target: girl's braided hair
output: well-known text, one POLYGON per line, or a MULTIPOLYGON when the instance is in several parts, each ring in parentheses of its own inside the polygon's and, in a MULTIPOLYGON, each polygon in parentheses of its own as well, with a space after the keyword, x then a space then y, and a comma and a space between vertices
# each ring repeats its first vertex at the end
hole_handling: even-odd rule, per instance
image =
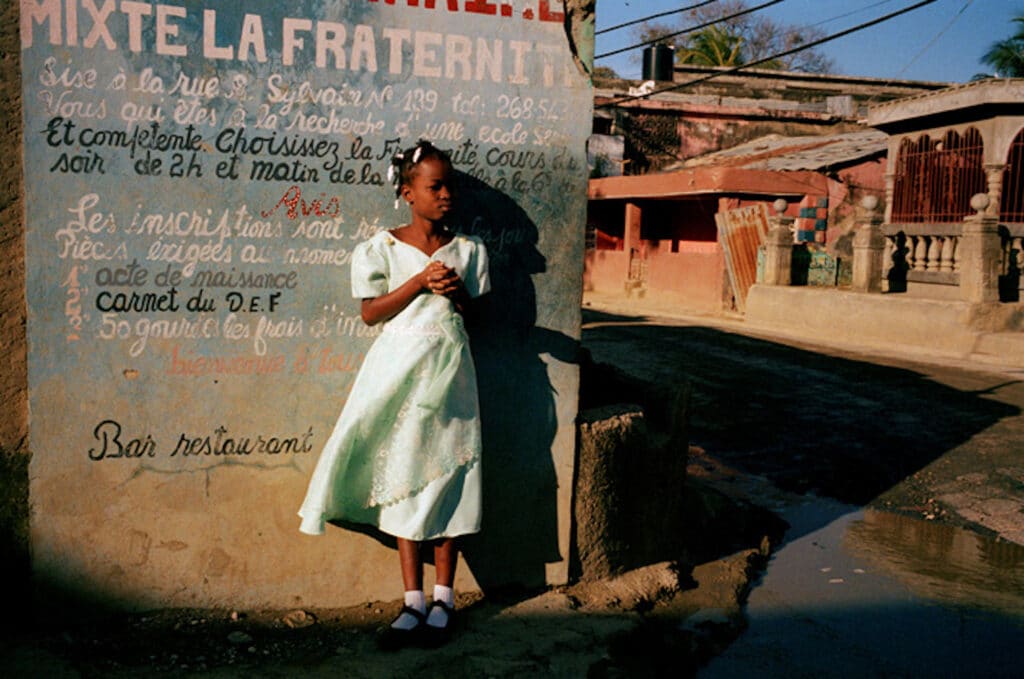
POLYGON ((432 158, 439 160, 451 166, 451 159, 446 152, 436 147, 429 141, 420 139, 411 147, 397 153, 392 157, 387 176, 394 189, 395 197, 395 208, 398 209, 400 204, 402 186, 411 183, 417 165, 424 160, 432 158))

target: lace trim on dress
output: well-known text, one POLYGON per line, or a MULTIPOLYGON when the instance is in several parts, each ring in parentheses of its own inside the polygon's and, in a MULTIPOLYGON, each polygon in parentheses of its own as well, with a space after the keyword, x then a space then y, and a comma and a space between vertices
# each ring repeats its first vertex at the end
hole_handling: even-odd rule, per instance
MULTIPOLYGON (((419 483, 408 483, 400 485, 387 484, 383 479, 375 480, 370 496, 367 501, 366 507, 387 506, 395 504, 419 492, 432 482, 454 471, 460 467, 477 462, 480 456, 477 450, 469 449, 464 449, 453 457, 448 457, 443 461, 432 461, 424 467, 424 472, 419 483)), ((381 451, 380 455, 389 455, 387 451, 381 451)))
MULTIPOLYGON (((418 492, 435 480, 480 457, 479 443, 456 450, 442 450, 425 457, 410 441, 397 442, 385 435, 376 451, 373 462, 372 486, 366 503, 367 507, 390 505, 418 492)), ((416 374, 416 379, 426 384, 425 388, 400 407, 396 415, 398 421, 410 417, 445 417, 444 410, 449 400, 453 383, 468 350, 468 340, 461 315, 453 313, 435 323, 416 325, 401 325, 386 329, 385 332, 426 334, 437 339, 436 359, 416 374), (413 407, 419 411, 412 414, 413 407)))

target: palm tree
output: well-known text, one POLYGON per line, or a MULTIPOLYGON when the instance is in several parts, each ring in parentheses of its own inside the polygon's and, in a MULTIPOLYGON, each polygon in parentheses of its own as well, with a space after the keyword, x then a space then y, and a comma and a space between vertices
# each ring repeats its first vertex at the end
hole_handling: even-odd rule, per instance
POLYGON ((997 77, 1024 77, 1024 16, 1019 16, 1012 19, 1018 26, 1016 33, 1011 37, 993 43, 989 50, 982 56, 981 61, 995 70, 997 77))
POLYGON ((690 35, 685 46, 677 50, 677 62, 705 66, 735 66, 743 64, 746 60, 743 51, 743 38, 718 25, 714 25, 690 35))
MULTIPOLYGON (((636 35, 641 42, 656 41, 663 44, 675 44, 676 63, 706 66, 738 66, 758 60, 758 69, 795 70, 816 73, 829 73, 833 67, 833 62, 816 48, 807 49, 785 57, 760 61, 770 55, 796 47, 825 35, 821 29, 813 26, 791 26, 779 24, 758 15, 744 15, 686 34, 680 38, 676 35, 678 27, 655 23, 646 24, 636 35)), ((682 25, 702 25, 749 8, 748 0, 721 0, 712 6, 691 10, 682 25)))

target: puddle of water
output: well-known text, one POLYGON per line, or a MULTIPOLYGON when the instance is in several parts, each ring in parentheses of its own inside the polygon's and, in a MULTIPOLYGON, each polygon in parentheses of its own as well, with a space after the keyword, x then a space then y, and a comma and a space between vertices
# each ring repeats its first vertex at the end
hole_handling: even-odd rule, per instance
POLYGON ((845 535, 847 549, 903 583, 918 596, 969 611, 980 610, 1024 619, 1024 546, 994 540, 966 530, 895 514, 870 509, 865 511, 862 519, 851 524, 845 535))
POLYGON ((753 589, 746 608, 748 630, 698 674, 702 677, 908 677, 1021 676, 1019 649, 1024 647, 1024 549, 943 525, 853 507, 825 499, 811 499, 803 504, 788 507, 781 513, 791 526, 786 541, 772 558, 761 581, 753 589))

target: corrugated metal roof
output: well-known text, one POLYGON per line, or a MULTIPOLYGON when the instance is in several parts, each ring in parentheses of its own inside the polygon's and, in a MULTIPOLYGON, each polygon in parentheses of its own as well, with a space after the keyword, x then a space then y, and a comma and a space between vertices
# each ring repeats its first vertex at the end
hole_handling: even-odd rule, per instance
POLYGON ((788 137, 770 135, 724 150, 708 154, 666 167, 664 171, 669 171, 692 167, 723 166, 772 171, 821 171, 885 153, 887 149, 887 134, 876 130, 864 130, 855 132, 832 135, 788 137))

